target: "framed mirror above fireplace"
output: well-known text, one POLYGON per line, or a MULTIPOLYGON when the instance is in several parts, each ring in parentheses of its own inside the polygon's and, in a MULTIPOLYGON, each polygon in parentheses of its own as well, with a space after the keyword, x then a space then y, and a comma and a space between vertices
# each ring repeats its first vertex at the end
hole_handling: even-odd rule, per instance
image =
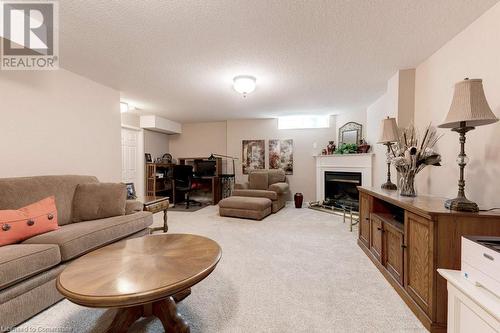
POLYGON ((340 127, 339 130, 339 138, 338 140, 339 144, 359 144, 361 139, 362 139, 362 125, 358 123, 354 122, 349 122, 340 127))

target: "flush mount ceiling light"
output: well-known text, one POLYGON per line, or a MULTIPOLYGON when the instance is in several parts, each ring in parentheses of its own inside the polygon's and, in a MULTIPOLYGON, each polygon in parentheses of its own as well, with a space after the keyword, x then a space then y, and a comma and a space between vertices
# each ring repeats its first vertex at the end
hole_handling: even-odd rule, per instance
POLYGON ((245 97, 249 93, 253 92, 255 90, 256 86, 256 78, 252 76, 246 75, 240 75, 233 78, 233 86, 234 90, 240 93, 245 97))

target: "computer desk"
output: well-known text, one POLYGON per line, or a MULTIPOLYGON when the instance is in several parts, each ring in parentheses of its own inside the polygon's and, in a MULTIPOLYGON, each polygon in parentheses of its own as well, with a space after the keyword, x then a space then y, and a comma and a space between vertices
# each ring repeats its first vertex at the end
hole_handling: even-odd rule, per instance
MULTIPOLYGON (((221 199, 221 194, 220 177, 218 176, 193 176, 193 181, 208 182, 210 182, 211 187, 210 185, 211 190, 212 198, 211 204, 214 205, 218 204, 218 203, 221 199)), ((175 205, 176 201, 175 180, 172 180, 173 196, 173 201, 175 205)))

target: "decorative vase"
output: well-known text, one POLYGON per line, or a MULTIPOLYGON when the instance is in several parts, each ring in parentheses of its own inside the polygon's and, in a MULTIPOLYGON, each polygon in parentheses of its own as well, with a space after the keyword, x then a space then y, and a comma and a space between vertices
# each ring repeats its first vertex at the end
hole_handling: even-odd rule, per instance
POLYGON ((335 145, 334 141, 329 141, 329 144, 327 146, 327 152, 328 154, 332 154, 334 153, 336 149, 336 145, 335 145))
POLYGON ((434 151, 434 146, 441 137, 437 132, 436 128, 428 124, 421 142, 418 133, 412 125, 402 130, 397 141, 392 145, 388 145, 388 157, 398 172, 399 180, 399 194, 402 196, 415 197, 416 193, 414 183, 416 175, 427 166, 440 166, 441 155, 434 151))
POLYGON ((294 196, 295 209, 296 208, 300 208, 302 207, 303 199, 303 194, 301 193, 296 193, 294 196))
POLYGON ((416 197, 416 193, 414 184, 415 178, 416 173, 412 170, 408 171, 410 172, 399 173, 399 194, 402 196, 412 197, 416 197))
POLYGON ((368 153, 368 150, 369 152, 371 146, 365 143, 362 143, 364 144, 358 146, 358 153, 368 153))

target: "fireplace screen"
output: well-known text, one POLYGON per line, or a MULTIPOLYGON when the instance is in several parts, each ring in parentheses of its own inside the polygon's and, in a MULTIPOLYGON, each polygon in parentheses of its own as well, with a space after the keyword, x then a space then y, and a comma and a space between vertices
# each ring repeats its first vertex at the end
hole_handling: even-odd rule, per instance
POLYGON ((359 195, 357 187, 361 185, 362 176, 361 173, 355 172, 337 172, 325 171, 325 182, 324 186, 325 190, 325 198, 324 205, 340 208, 344 206, 355 208, 357 210, 359 207, 359 195))

